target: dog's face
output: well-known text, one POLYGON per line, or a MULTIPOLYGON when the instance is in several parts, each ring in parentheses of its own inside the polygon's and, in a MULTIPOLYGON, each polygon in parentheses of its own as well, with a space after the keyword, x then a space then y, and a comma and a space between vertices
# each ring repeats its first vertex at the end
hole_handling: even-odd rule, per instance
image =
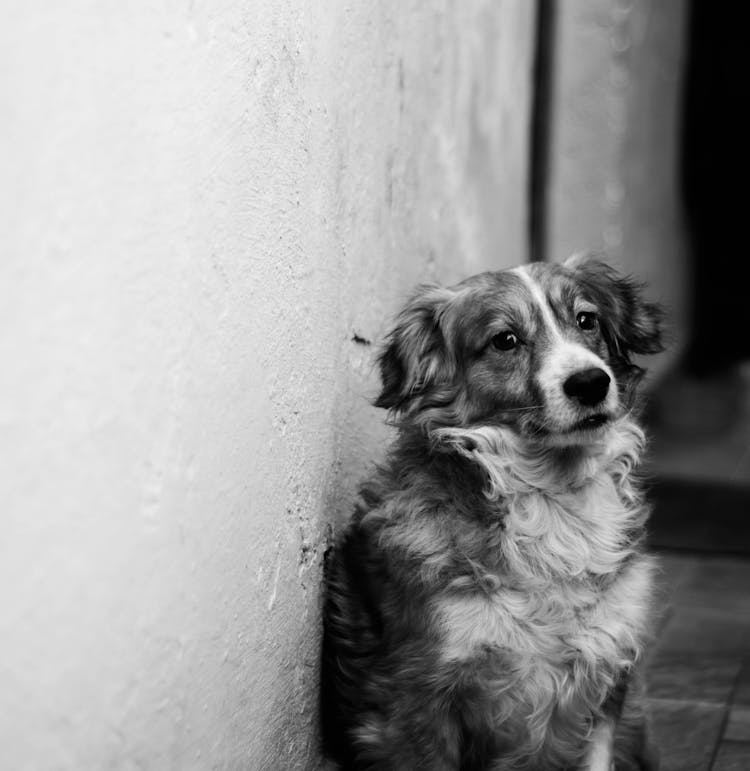
POLYGON ((644 301, 636 284, 619 276, 601 262, 589 261, 576 265, 533 264, 514 269, 477 275, 452 288, 422 287, 403 309, 380 357, 383 390, 376 404, 393 410, 402 420, 422 425, 426 430, 448 426, 506 425, 525 437, 549 444, 584 444, 594 440, 628 407, 639 370, 629 361, 632 353, 653 353, 660 350, 660 308, 644 301))

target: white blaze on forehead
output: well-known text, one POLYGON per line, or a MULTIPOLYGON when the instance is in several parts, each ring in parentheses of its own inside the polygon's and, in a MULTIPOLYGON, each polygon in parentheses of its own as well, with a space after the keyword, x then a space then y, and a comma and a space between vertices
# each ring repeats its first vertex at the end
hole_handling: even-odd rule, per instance
MULTIPOLYGON (((581 343, 567 338, 554 315, 551 305, 542 287, 533 277, 528 266, 513 268, 512 273, 518 276, 531 295, 531 300, 538 309, 544 325, 551 339, 550 344, 538 361, 538 368, 534 377, 541 391, 545 410, 546 421, 549 426, 563 430, 580 419, 581 413, 580 407, 564 393, 563 384, 569 376, 578 371, 593 368, 601 369, 609 375, 611 382, 615 382, 614 374, 608 365, 595 353, 581 343)), ((609 388, 605 398, 600 407, 612 413, 616 408, 618 403, 617 387, 609 388)))
POLYGON ((562 339, 562 334, 555 318, 548 300, 542 288, 539 284, 530 274, 528 266, 520 266, 510 271, 520 278, 528 290, 539 309, 545 324, 553 338, 562 339))

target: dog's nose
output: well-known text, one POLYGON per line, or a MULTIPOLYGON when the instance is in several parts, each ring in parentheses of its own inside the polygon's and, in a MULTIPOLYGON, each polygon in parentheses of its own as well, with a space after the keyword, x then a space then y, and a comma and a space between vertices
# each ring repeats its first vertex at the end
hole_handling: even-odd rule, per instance
POLYGON ((592 406, 601 402, 607 394, 611 378, 602 368, 590 368, 578 372, 567 378, 563 384, 563 390, 567 396, 578 401, 585 406, 592 406))

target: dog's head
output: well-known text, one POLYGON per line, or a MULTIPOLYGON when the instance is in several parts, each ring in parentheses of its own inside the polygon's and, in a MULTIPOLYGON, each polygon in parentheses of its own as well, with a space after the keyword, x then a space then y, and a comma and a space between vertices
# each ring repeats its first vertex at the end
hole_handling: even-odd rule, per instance
POLYGON ((556 445, 584 444, 597 439, 630 405, 641 370, 630 362, 632 354, 648 354, 661 351, 661 309, 643 299, 640 286, 597 260, 571 261, 563 265, 538 263, 508 270, 478 274, 451 288, 422 286, 403 308, 379 358, 383 387, 375 405, 390 409, 399 422, 416 424, 429 431, 435 428, 498 425, 513 428, 520 436, 556 445))

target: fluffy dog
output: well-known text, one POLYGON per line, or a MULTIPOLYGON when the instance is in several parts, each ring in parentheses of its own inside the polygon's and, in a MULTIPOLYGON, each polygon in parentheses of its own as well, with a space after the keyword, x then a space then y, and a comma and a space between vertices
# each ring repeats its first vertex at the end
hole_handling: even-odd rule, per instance
POLYGON ((660 351, 660 308, 643 300, 640 287, 596 260, 571 261, 561 265, 537 264, 474 276, 451 288, 422 286, 402 310, 379 358, 383 388, 376 405, 389 409, 399 434, 382 469, 362 488, 360 505, 329 562, 324 625, 322 703, 324 744, 343 769, 378 771, 624 770, 654 768, 635 671, 647 631, 653 563, 641 550, 647 511, 633 476, 645 439, 633 416, 635 389, 641 372, 630 356, 660 351))

